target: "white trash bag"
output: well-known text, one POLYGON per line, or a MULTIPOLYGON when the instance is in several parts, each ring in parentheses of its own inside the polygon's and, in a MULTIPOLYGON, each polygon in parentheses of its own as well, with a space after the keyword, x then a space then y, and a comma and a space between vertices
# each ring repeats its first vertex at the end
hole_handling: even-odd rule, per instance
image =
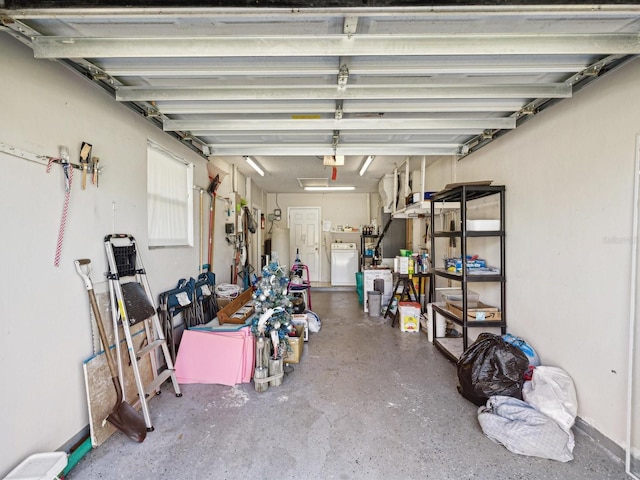
POLYGON ((320 331, 321 325, 321 321, 318 315, 315 313, 309 310, 307 310, 307 317, 309 332, 314 333, 316 333, 320 331))
POLYGON ((478 408, 478 420, 485 435, 494 442, 502 445, 513 453, 550 459, 564 462, 573 460, 574 437, 571 431, 565 431, 552 419, 525 402, 514 397, 502 396, 491 396, 486 405, 478 408))
POLYGON ((577 413, 577 397, 574 384, 570 376, 562 368, 546 366, 539 366, 534 369, 531 381, 525 382, 523 389, 523 399, 538 410, 551 418, 558 423, 563 430, 569 431, 574 424, 577 413))

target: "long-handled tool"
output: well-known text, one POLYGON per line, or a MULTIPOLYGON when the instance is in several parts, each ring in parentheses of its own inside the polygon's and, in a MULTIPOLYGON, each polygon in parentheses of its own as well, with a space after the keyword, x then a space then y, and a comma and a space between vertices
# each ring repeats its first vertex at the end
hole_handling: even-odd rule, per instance
POLYGON ((209 228, 209 236, 208 261, 209 267, 208 271, 213 273, 213 258, 214 236, 215 215, 215 211, 216 191, 221 182, 220 177, 217 173, 214 177, 210 177, 210 183, 207 189, 207 191, 211 197, 210 209, 209 228))
POLYGON ((88 259, 75 260, 75 267, 79 275, 83 278, 103 346, 105 356, 116 392, 117 397, 115 405, 111 413, 107 416, 107 420, 116 428, 133 440, 137 442, 141 442, 145 439, 147 430, 143 416, 124 400, 116 366, 111 354, 107 337, 101 317, 93 287, 89 274, 91 261, 88 259))
POLYGON ((199 214, 200 218, 199 227, 199 259, 198 272, 202 274, 203 264, 203 241, 202 243, 203 233, 204 215, 203 208, 204 204, 203 199, 204 190, 201 188, 199 188, 199 214))

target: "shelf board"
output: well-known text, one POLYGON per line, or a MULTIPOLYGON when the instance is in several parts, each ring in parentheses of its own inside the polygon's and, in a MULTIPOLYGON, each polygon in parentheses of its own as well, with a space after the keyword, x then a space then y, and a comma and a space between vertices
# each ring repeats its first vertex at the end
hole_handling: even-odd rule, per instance
MULTIPOLYGON (((483 231, 477 230, 471 231, 467 230, 464 234, 464 236, 468 237, 499 237, 505 235, 504 231, 499 230, 483 231)), ((454 238, 462 238, 464 233, 456 229, 456 231, 439 231, 433 232, 433 237, 454 238)))
MULTIPOLYGON (((471 274, 467 273, 466 278, 467 282, 503 282, 505 279, 504 275, 499 273, 491 274, 471 274)), ((450 272, 442 268, 436 268, 434 273, 438 276, 444 278, 461 282, 463 277, 461 272, 450 272)))
POLYGON ((440 350, 451 360, 455 362, 458 360, 463 353, 464 350, 463 345, 463 341, 462 337, 453 338, 445 337, 439 338, 434 338, 434 345, 440 350))
MULTIPOLYGON (((430 200, 424 200, 426 201, 417 202, 391 213, 394 218, 416 218, 421 215, 426 215, 431 213, 431 206, 432 204, 430 200)), ((459 209, 461 204, 458 202, 439 202, 434 208, 436 215, 445 211, 459 209)))
POLYGON ((466 189, 466 201, 474 200, 503 192, 505 190, 504 186, 480 185, 461 185, 450 189, 439 192, 432 196, 432 200, 436 202, 442 202, 443 200, 450 202, 461 201, 464 192, 466 189))
MULTIPOLYGON (((475 320, 468 319, 466 323, 467 328, 486 328, 491 327, 500 328, 507 325, 506 324, 505 320, 475 320)), ((434 311, 443 316, 447 319, 450 320, 458 325, 463 326, 464 323, 462 319, 452 312, 445 308, 434 304, 433 303, 432 307, 434 311)))

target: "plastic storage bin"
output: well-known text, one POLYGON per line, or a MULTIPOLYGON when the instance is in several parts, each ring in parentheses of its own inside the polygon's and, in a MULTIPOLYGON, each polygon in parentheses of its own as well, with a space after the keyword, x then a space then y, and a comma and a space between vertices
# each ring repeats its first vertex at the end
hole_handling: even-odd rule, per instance
POLYGON ((363 305, 364 301, 364 283, 363 272, 357 272, 355 273, 356 279, 356 287, 358 296, 358 300, 360 305, 363 305))
POLYGON ((64 470, 67 465, 67 454, 64 452, 49 452, 34 454, 28 457, 9 473, 4 480, 53 480, 57 478, 60 473, 64 470))
MULTIPOLYGON (((462 308, 463 297, 462 290, 451 290, 443 291, 441 294, 443 301, 451 304, 457 307, 462 308)), ((476 308, 478 304, 479 300, 479 294, 468 289, 467 294, 467 308, 476 308)))
POLYGON ((482 219, 480 220, 466 220, 466 224, 467 230, 472 231, 495 231, 500 230, 500 220, 494 220, 482 219))

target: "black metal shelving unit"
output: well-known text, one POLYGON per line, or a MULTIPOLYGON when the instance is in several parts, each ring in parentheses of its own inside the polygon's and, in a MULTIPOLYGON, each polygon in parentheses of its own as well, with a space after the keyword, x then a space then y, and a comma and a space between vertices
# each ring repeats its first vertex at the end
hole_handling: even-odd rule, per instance
POLYGON ((467 185, 463 184, 433 195, 431 201, 431 226, 436 225, 435 217, 436 207, 440 206, 439 210, 458 210, 460 215, 460 223, 454 231, 434 231, 431 240, 431 256, 433 280, 431 284, 432 298, 436 299, 437 277, 458 282, 462 293, 462 318, 446 308, 433 304, 433 317, 432 327, 434 332, 434 345, 452 360, 456 361, 469 345, 468 328, 500 328, 502 333, 506 333, 507 320, 506 313, 505 241, 505 187, 488 185, 467 185), (468 238, 497 237, 500 243, 500 258, 499 273, 471 274, 467 268, 466 261, 462 261, 461 272, 452 272, 436 266, 436 259, 443 257, 437 252, 436 238, 456 239, 460 241, 460 259, 466 259, 468 250, 468 238), (470 284, 487 282, 499 284, 500 292, 500 320, 468 320, 468 292, 470 284), (468 202, 495 195, 499 201, 500 230, 488 230, 480 231, 467 229, 467 218, 468 202), (436 313, 462 327, 462 336, 457 338, 436 337, 436 313))
POLYGON ((362 234, 360 238, 360 262, 359 271, 363 271, 366 267, 372 263, 375 253, 368 255, 366 253, 366 243, 370 242, 375 244, 378 241, 379 235, 368 235, 362 234))

